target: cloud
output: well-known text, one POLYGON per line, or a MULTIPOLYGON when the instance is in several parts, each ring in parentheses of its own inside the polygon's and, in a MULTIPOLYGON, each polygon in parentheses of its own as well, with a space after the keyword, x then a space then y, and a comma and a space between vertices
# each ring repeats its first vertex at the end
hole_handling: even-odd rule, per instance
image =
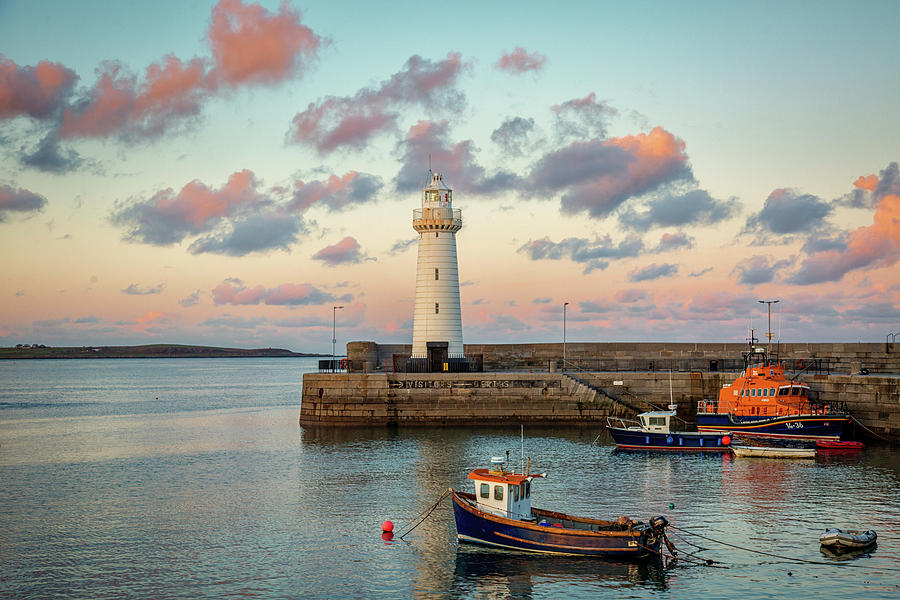
POLYGON ((618 303, 631 304, 646 299, 648 295, 646 291, 638 289, 627 289, 625 290, 621 290, 615 293, 614 298, 618 303))
POLYGON ((290 207, 302 212, 314 206, 322 205, 332 212, 340 211, 349 207, 373 202, 383 186, 381 178, 377 176, 351 171, 340 177, 332 174, 326 182, 314 181, 308 183, 298 180, 294 182, 293 198, 290 207))
POLYGON ((532 300, 533 305, 534 304, 547 304, 551 302, 552 302, 552 298, 546 297, 542 297, 540 298, 536 298, 532 300))
POLYGON ((602 101, 597 101, 594 92, 583 98, 573 99, 551 107, 551 111, 555 114, 555 127, 558 138, 562 141, 573 139, 598 138, 605 138, 607 134, 608 120, 618 114, 617 110, 602 101))
POLYGON ((84 162, 77 152, 71 149, 61 149, 59 143, 59 139, 52 133, 45 136, 37 145, 33 152, 24 154, 20 158, 20 162, 26 166, 32 167, 44 172, 55 173, 66 173, 78 169, 84 162))
POLYGON ((58 113, 72 89, 77 79, 75 72, 60 64, 41 60, 36 66, 20 66, 0 53, 0 120, 25 115, 38 119, 52 118, 58 113))
POLYGON ((706 267, 706 268, 700 270, 700 271, 692 272, 688 275, 691 277, 699 277, 713 270, 713 267, 706 267))
POLYGON ((619 308, 606 300, 601 300, 599 301, 583 301, 579 302, 579 310, 583 313, 600 313, 602 314, 611 312, 619 308))
POLYGON ((7 221, 8 213, 14 212, 19 213, 37 212, 42 210, 47 202, 46 198, 40 195, 23 188, 14 188, 10 186, 0 184, 0 223, 7 221))
POLYGON ((514 156, 520 156, 524 155, 529 133, 533 132, 535 121, 533 118, 514 117, 506 120, 496 129, 491 133, 491 140, 500 146, 504 153, 514 156))
POLYGON ((694 245, 694 238, 680 231, 675 233, 665 233, 661 235, 659 245, 651 251, 657 253, 661 253, 673 251, 680 249, 691 249, 694 245))
POLYGON ((160 294, 165 288, 165 284, 161 283, 153 287, 140 286, 142 285, 133 283, 120 291, 124 294, 131 295, 151 295, 160 294))
POLYGON ((195 306, 199 303, 200 297, 203 292, 199 289, 190 295, 178 301, 180 305, 185 308, 195 306))
POLYGON ((517 252, 525 254, 532 260, 558 260, 567 258, 577 263, 585 263, 585 274, 597 269, 602 270, 608 266, 608 260, 634 257, 638 255, 644 247, 642 240, 635 236, 630 236, 615 245, 610 236, 601 237, 597 237, 592 241, 585 238, 566 238, 557 243, 546 237, 535 240, 530 240, 518 248, 517 252))
POLYGON ((415 237, 407 240, 398 240, 394 243, 389 251, 389 254, 396 255, 404 252, 417 243, 419 237, 415 237))
POLYGON ((738 277, 739 283, 749 285, 755 285, 772 282, 779 271, 791 266, 793 261, 788 259, 778 261, 774 261, 773 257, 758 255, 754 255, 747 259, 744 259, 736 265, 731 274, 738 277))
POLYGON ((225 218, 236 216, 269 203, 270 199, 258 191, 258 182, 252 171, 244 170, 232 174, 225 185, 218 189, 210 188, 198 180, 194 180, 185 185, 177 194, 170 188, 158 192, 148 199, 121 203, 117 202, 110 219, 114 224, 128 228, 125 239, 154 245, 165 246, 180 242, 188 235, 208 232, 225 218))
POLYGON ((347 236, 339 242, 333 245, 325 247, 312 256, 313 259, 322 261, 328 266, 334 267, 343 264, 355 264, 360 262, 366 258, 366 255, 361 251, 361 247, 355 238, 347 236))
POLYGON ((824 219, 830 215, 833 209, 830 204, 811 194, 800 194, 791 189, 783 188, 774 190, 766 200, 763 209, 758 213, 748 218, 745 226, 744 233, 770 233, 782 236, 802 232, 812 232, 822 228, 824 219))
POLYGON ((156 335, 163 334, 165 326, 171 326, 174 322, 174 318, 158 310, 148 310, 146 313, 138 317, 131 327, 133 331, 156 335))
POLYGON ((545 193, 564 192, 561 202, 562 211, 571 215, 586 211, 593 218, 604 218, 630 198, 652 191, 665 184, 680 180, 691 180, 692 176, 683 142, 658 126, 649 133, 604 140, 595 139, 585 142, 575 142, 560 149, 549 152, 539 159, 530 174, 529 179, 535 191, 545 193))
POLYGON ((99 317, 92 315, 84 317, 77 318, 72 322, 75 324, 97 324, 103 321, 99 317))
POLYGON ((896 162, 892 162, 877 176, 873 174, 861 176, 854 182, 854 190, 836 201, 836 204, 853 208, 874 208, 879 199, 888 194, 900 195, 900 165, 896 162))
POLYGON ((497 62, 495 66, 499 69, 513 75, 519 75, 532 71, 536 72, 542 69, 546 63, 547 57, 537 52, 529 53, 522 47, 517 46, 512 52, 503 54, 497 62))
POLYGON ((519 184, 518 176, 506 171, 500 171, 490 176, 486 174, 486 169, 476 161, 474 154, 476 150, 470 139, 451 145, 448 139, 449 123, 445 120, 439 122, 429 121, 420 121, 410 128, 404 141, 398 145, 398 150, 401 154, 401 167, 395 179, 395 186, 398 192, 420 191, 424 186, 426 171, 423 157, 430 156, 437 171, 442 173, 446 182, 455 189, 473 194, 488 194, 506 189, 516 189, 519 184))
POLYGON ((678 266, 674 264, 659 264, 654 263, 646 267, 633 270, 629 275, 629 281, 634 282, 648 281, 675 275, 678 270, 678 266))
POLYGON ((289 251, 291 245, 297 241, 299 232, 306 232, 304 222, 295 215, 286 214, 281 210, 275 210, 263 213, 251 215, 232 221, 228 230, 201 237, 192 242, 188 249, 191 254, 209 253, 233 256, 244 256, 251 253, 278 250, 289 251))
POLYGON ((223 315, 209 318, 200 323, 200 326, 220 328, 241 329, 254 329, 267 323, 266 317, 244 317, 225 314, 223 315))
POLYGON ((378 88, 362 88, 352 97, 328 97, 315 103, 310 103, 305 111, 296 114, 287 137, 293 143, 313 145, 321 155, 343 147, 362 148, 375 134, 395 129, 402 110, 415 106, 421 106, 429 109, 459 111, 465 103, 464 95, 454 88, 464 66, 460 54, 450 52, 444 61, 433 62, 414 54, 408 59, 403 69, 381 83, 378 88))
POLYGON ((872 225, 860 227, 837 239, 834 247, 820 250, 804 259, 795 273, 788 278, 788 282, 798 285, 807 285, 831 281, 839 281, 848 273, 855 270, 890 266, 900 261, 900 190, 892 163, 881 173, 889 179, 885 182, 872 174, 856 181, 857 187, 863 186, 872 193, 875 209, 872 225))
POLYGON ((228 304, 233 305, 256 305, 261 303, 266 305, 289 306, 319 305, 337 300, 342 301, 352 301, 352 295, 346 295, 339 298, 310 284, 297 284, 285 283, 273 288, 264 288, 261 284, 249 289, 241 279, 227 279, 212 290, 212 298, 216 305, 228 304))
POLYGON ((724 201, 715 200, 705 190, 697 189, 681 194, 665 194, 647 203, 646 211, 638 212, 633 208, 629 208, 620 215, 620 222, 627 227, 640 231, 646 231, 653 227, 679 227, 683 226, 712 225, 736 215, 740 208, 740 203, 734 198, 724 201))
POLYGON ((272 84, 293 78, 301 74, 307 62, 315 57, 322 40, 308 27, 301 23, 301 14, 286 2, 282 3, 277 14, 273 14, 258 4, 244 4, 239 0, 222 0, 212 9, 212 20, 208 34, 215 62, 214 76, 225 84, 235 86, 250 83, 272 84))

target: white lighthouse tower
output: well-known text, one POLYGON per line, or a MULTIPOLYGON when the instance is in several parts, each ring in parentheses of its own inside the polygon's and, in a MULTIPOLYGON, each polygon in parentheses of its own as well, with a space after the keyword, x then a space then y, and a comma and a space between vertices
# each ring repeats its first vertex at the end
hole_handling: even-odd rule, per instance
POLYGON ((419 233, 412 353, 412 359, 427 358, 427 369, 432 372, 446 370, 449 356, 463 356, 463 346, 460 299, 456 244, 456 234, 462 227, 461 209, 452 209, 452 191, 444 182, 441 175, 430 172, 430 182, 423 190, 422 207, 413 211, 413 228, 419 233))

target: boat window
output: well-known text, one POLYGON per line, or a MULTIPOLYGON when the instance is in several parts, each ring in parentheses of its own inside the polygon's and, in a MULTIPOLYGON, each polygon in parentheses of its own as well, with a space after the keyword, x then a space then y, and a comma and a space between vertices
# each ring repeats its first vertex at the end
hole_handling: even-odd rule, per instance
POLYGON ((649 425, 665 426, 666 422, 666 418, 664 417, 649 417, 649 425))
POLYGON ((808 389, 806 388, 801 388, 801 394, 803 397, 807 397, 808 395, 808 389))
POLYGON ((773 397, 776 395, 776 391, 775 388, 770 388, 769 391, 769 396, 773 397))
POLYGON ((489 498, 490 496, 490 485, 487 483, 482 483, 480 487, 480 496, 483 498, 489 498))
POLYGON ((527 481, 523 482, 525 483, 525 498, 529 498, 530 496, 530 481, 525 480, 527 481))
POLYGON ((789 387, 783 387, 779 388, 779 396, 785 396, 789 394, 789 387))
POLYGON ((514 503, 519 501, 519 487, 517 486, 511 486, 513 498, 514 503))
POLYGON ((494 499, 502 501, 504 497, 503 490, 503 486, 501 485, 495 485, 494 488, 494 499))
POLYGON ((750 390, 750 393, 751 397, 756 397, 757 393, 756 394, 757 390, 754 388, 750 390))
POLYGON ((795 386, 791 388, 791 395, 799 395, 800 391, 800 388, 795 386))

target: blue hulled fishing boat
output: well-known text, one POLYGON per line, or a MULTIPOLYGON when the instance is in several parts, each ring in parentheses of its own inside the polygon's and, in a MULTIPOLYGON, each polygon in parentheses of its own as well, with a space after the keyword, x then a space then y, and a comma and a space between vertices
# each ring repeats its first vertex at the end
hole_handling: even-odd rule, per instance
POLYGON ((666 411, 651 411, 639 414, 637 420, 607 417, 607 427, 618 448, 628 450, 729 452, 731 440, 730 431, 707 433, 671 430, 671 420, 675 418, 677 405, 671 403, 666 411))
POLYGON ((668 523, 664 517, 658 516, 645 523, 624 517, 611 521, 576 516, 531 507, 531 483, 547 474, 516 473, 503 469, 504 458, 492 458, 490 469, 475 469, 467 477, 474 482, 474 493, 451 491, 458 537, 460 541, 508 549, 552 554, 583 555, 621 559, 635 559, 659 555, 661 542, 667 541, 665 536, 668 523))

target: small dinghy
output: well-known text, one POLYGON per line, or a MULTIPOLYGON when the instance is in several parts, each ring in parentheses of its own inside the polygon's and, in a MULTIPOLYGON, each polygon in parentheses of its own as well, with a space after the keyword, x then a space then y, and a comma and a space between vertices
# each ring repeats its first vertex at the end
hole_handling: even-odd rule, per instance
POLYGON ((836 528, 829 528, 819 538, 821 546, 828 548, 837 552, 862 549, 872 545, 876 542, 877 538, 876 532, 869 530, 863 532, 846 530, 847 531, 836 528))
POLYGON ((815 458, 817 450, 804 448, 750 446, 732 445, 731 449, 735 456, 742 457, 784 458, 815 458))
POLYGON ((817 440, 816 445, 817 449, 824 450, 862 450, 865 448, 865 444, 861 442, 855 441, 825 440, 817 440))

